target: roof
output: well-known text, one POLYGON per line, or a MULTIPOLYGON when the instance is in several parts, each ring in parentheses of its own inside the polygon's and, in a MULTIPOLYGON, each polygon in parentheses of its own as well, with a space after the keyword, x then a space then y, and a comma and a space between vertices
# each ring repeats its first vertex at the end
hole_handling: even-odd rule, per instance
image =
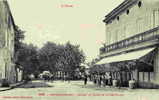
POLYGON ((109 21, 113 19, 118 15, 124 11, 128 8, 137 3, 139 1, 137 0, 125 0, 118 6, 105 16, 105 20, 104 18, 103 22, 108 23, 109 23, 109 21))
POLYGON ((8 3, 7 0, 2 0, 1 3, 2 1, 5 5, 8 11, 11 18, 11 20, 13 24, 14 29, 16 29, 16 27, 12 14, 8 3))

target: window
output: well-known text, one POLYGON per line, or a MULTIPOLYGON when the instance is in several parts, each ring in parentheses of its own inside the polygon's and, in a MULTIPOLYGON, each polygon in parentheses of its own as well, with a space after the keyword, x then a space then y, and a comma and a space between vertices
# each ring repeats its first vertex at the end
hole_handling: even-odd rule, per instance
POLYGON ((139 9, 142 5, 142 2, 140 0, 138 3, 138 4, 139 9))

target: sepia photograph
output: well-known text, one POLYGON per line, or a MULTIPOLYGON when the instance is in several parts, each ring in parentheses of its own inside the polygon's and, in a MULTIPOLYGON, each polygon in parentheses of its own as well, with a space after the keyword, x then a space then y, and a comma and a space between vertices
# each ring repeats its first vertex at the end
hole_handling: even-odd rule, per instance
POLYGON ((0 0, 0 100, 159 100, 159 21, 159 0, 0 0))

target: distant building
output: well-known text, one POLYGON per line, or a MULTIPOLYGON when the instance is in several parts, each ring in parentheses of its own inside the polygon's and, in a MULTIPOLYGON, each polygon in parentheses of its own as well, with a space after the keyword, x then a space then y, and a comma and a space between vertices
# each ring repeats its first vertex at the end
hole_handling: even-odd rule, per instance
MULTIPOLYGON (((105 24, 106 28, 106 32, 105 37, 106 37, 105 44, 104 46, 100 48, 100 56, 101 60, 97 63, 102 65, 108 63, 106 64, 121 62, 136 61, 138 69, 134 71, 134 77, 141 87, 157 87, 159 84, 159 0, 125 0, 117 7, 110 12, 110 13, 106 15, 104 20, 103 21, 105 24), (138 70, 142 67, 140 66, 145 66, 145 69, 150 66, 152 69, 148 71, 144 70, 138 70), (141 59, 146 61, 141 62, 141 59)), ((126 77, 128 81, 128 78, 127 74, 123 73, 124 74, 120 76, 122 77, 126 77)))
POLYGON ((9 6, 6 0, 1 0, 0 3, 0 80, 3 79, 7 79, 10 83, 14 83, 16 80, 16 74, 15 67, 13 63, 14 55, 14 40, 15 26, 11 12, 9 8, 9 6))

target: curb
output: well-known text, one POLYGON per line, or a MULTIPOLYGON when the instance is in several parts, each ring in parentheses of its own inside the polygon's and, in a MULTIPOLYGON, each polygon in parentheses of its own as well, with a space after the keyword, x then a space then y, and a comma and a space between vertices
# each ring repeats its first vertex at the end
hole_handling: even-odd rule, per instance
POLYGON ((21 82, 21 83, 18 84, 18 82, 15 86, 11 86, 9 87, 4 89, 0 89, 0 92, 10 90, 18 87, 19 86, 23 85, 24 83, 25 85, 25 82, 21 82))

